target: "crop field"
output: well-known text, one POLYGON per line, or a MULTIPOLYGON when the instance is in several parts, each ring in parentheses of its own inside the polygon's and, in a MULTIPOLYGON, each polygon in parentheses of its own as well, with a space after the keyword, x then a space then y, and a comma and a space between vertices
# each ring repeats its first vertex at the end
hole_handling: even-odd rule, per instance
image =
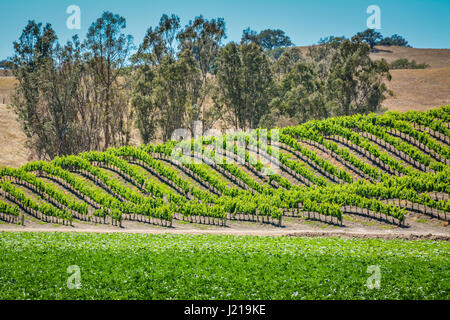
POLYGON ((133 221, 150 226, 155 225, 169 229, 174 228, 174 222, 192 223, 227 228, 232 221, 244 221, 281 228, 291 218, 319 221, 337 227, 346 227, 346 216, 358 216, 407 230, 406 216, 416 214, 448 224, 450 164, 450 106, 426 112, 388 113, 381 115, 358 115, 310 122, 294 127, 288 127, 266 133, 262 129, 220 137, 205 137, 177 144, 173 141, 159 145, 143 145, 138 148, 129 146, 109 149, 105 152, 91 152, 55 158, 51 161, 30 162, 17 169, 6 167, 0 168, 0 217, 5 223, 24 224, 30 220, 73 227, 74 222, 111 225, 120 228, 124 221, 133 221), (187 155, 193 156, 197 163, 187 160, 187 155))
POLYGON ((450 244, 445 241, 412 241, 398 240, 321 238, 188 235, 99 234, 91 233, 13 233, 1 232, 0 237, 0 299, 450 299, 449 271, 450 255, 450 244), (79 268, 79 288, 69 289, 66 283, 72 272, 68 268, 75 265, 79 268), (368 266, 377 266, 381 277, 378 287, 371 287, 366 283, 371 275, 368 266))
POLYGON ((19 168, 1 167, 0 175, 0 299, 450 299, 449 201, 450 157, 450 105, 439 109, 421 112, 375 114, 333 118, 270 131, 258 130, 156 145, 128 146, 55 158, 51 161, 30 162, 19 168), (306 228, 311 222, 320 228, 341 232, 344 237, 302 237, 294 232, 297 227, 306 228), (69 287, 69 281, 74 270, 78 270, 78 287, 69 287), (373 224, 385 231, 384 237, 370 236, 373 224), (416 241, 391 239, 408 232, 416 241), (192 226, 208 234, 198 235, 186 226, 192 226), (377 272, 377 287, 369 279, 377 272), (359 231, 357 239, 345 231, 359 231), (414 238, 412 231, 422 231, 422 236, 414 238), (52 230, 77 232, 31 232, 52 230))
POLYGON ((423 303, 433 303, 432 310, 450 300, 450 48, 447 40, 449 1, 415 6, 332 2, 281 1, 221 3, 194 1, 148 2, 78 1, 74 4, 38 5, 29 0, 3 2, 5 38, 0 49, 0 305, 15 312, 55 313, 51 302, 87 314, 82 305, 96 303, 95 311, 130 312, 141 306, 145 315, 165 314, 165 318, 184 319, 279 319, 283 313, 303 316, 309 306, 314 314, 355 312, 352 303, 364 304, 366 315, 372 307, 386 316, 386 304, 402 303, 393 310, 403 315, 413 309, 404 302, 425 310, 423 303), (396 22, 396 12, 413 18, 396 22), (32 308, 16 308, 31 302, 32 308))

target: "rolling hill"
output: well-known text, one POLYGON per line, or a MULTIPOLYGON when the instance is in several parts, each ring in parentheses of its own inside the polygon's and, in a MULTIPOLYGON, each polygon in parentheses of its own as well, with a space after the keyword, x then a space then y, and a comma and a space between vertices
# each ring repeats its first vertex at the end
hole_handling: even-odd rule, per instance
MULTIPOLYGON (((394 97, 390 97, 383 102, 383 107, 393 111, 405 111, 412 110, 423 111, 450 104, 450 49, 425 49, 394 47, 376 47, 378 51, 370 55, 374 59, 385 59, 389 62, 401 58, 429 64, 431 68, 412 70, 391 70, 392 80, 386 84, 394 93, 394 97)), ((4 104, 8 103, 15 84, 15 78, 8 76, 0 76, 0 150, 5 150, 0 156, 0 165, 17 167, 34 158, 25 147, 26 137, 15 120, 15 116, 4 104)), ((300 47, 305 52, 310 47, 300 47)), ((138 136, 135 140, 139 141, 138 136)))
MULTIPOLYGON (((400 58, 405 58, 411 61, 414 60, 418 63, 427 63, 430 67, 426 69, 404 70, 391 70, 392 80, 386 82, 387 87, 393 91, 394 95, 386 99, 381 105, 389 111, 406 111, 411 110, 424 111, 446 105, 450 103, 450 49, 428 49, 412 48, 393 46, 375 46, 376 52, 369 54, 374 61, 384 59, 389 63, 400 58)), ((309 50, 309 46, 299 47, 304 54, 309 50)))
POLYGON ((385 59, 389 63, 397 59, 406 58, 409 60, 414 60, 418 63, 425 63, 431 66, 426 69, 404 70, 391 70, 392 80, 387 83, 388 88, 394 92, 394 96, 387 99, 383 102, 383 106, 389 110, 394 111, 405 111, 412 110, 423 111, 449 104, 450 102, 450 49, 425 49, 398 47, 387 47, 381 46, 375 48, 380 51, 371 54, 372 60, 385 59))
POLYGON ((365 227, 378 232, 387 227, 395 227, 404 231, 426 232, 449 238, 448 225, 450 208, 449 191, 450 167, 450 105, 442 108, 425 112, 389 112, 383 115, 359 115, 314 121, 270 132, 266 140, 260 138, 264 132, 257 130, 226 138, 226 153, 218 147, 225 144, 217 138, 198 140, 177 146, 172 142, 156 145, 129 146, 56 158, 50 162, 29 162, 17 169, 6 167, 0 169, 0 204, 1 218, 9 223, 36 226, 36 221, 84 229, 87 224, 118 226, 132 228, 156 225, 160 228, 183 229, 187 224, 204 225, 220 232, 224 227, 245 228, 244 222, 256 223, 253 228, 283 228, 292 232, 312 221, 318 221, 318 226, 344 227, 353 232, 365 227), (180 147, 193 146, 194 150, 182 153, 180 147))

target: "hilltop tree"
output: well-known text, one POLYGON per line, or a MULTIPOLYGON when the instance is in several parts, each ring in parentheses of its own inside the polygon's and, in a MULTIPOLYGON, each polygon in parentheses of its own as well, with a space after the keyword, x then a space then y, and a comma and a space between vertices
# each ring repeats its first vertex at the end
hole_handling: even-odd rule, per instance
POLYGON ((299 48, 287 48, 280 56, 272 65, 272 70, 277 80, 280 80, 282 76, 287 74, 295 67, 296 63, 304 59, 304 58, 299 48))
POLYGON ((327 79, 331 65, 331 58, 336 52, 342 44, 346 39, 344 36, 341 37, 330 36, 319 39, 319 45, 308 48, 307 58, 311 60, 317 72, 317 76, 323 81, 327 79))
POLYGON ((139 67, 133 79, 133 89, 131 102, 132 110, 132 116, 135 120, 135 124, 140 134, 143 143, 148 144, 154 138, 158 127, 157 122, 157 116, 158 108, 153 98, 153 82, 156 76, 155 69, 148 65, 144 65, 139 67))
POLYGON ((0 61, 0 68, 8 69, 12 69, 13 67, 13 62, 7 59, 3 59, 5 60, 0 61))
POLYGON ((217 59, 216 64, 217 91, 213 97, 216 109, 218 109, 223 116, 225 121, 232 124, 236 129, 245 126, 244 121, 245 115, 243 105, 242 89, 243 83, 241 75, 242 65, 239 46, 236 43, 232 42, 221 50, 217 59))
POLYGON ((241 44, 247 43, 245 44, 254 43, 260 44, 259 39, 258 33, 248 27, 247 29, 243 30, 243 33, 241 39, 241 44))
MULTIPOLYGON (((142 139, 144 143, 148 143, 155 138, 156 131, 162 127, 160 110, 165 107, 161 103, 163 99, 161 96, 165 93, 162 84, 163 79, 160 75, 161 67, 164 63, 165 67, 171 62, 175 61, 176 54, 175 47, 176 36, 180 27, 180 20, 178 16, 174 15, 169 16, 165 14, 161 17, 159 24, 155 28, 149 27, 137 52, 131 59, 138 67, 135 75, 132 101, 131 101, 136 125, 139 130, 142 139), (155 95, 159 95, 158 99, 155 95)), ((170 118, 170 114, 166 112, 166 117, 170 118)), ((185 110, 183 109, 180 114, 184 114, 185 110)), ((169 108, 169 113, 174 108, 169 108)), ((181 121, 176 124, 181 126, 181 121)))
POLYGON ((28 139, 28 146, 40 156, 53 156, 53 152, 49 150, 47 152, 45 145, 50 142, 52 146, 51 139, 51 134, 47 128, 52 125, 46 121, 51 117, 47 116, 43 120, 42 113, 49 114, 41 106, 41 97, 45 97, 40 89, 40 85, 42 81, 42 76, 41 72, 46 66, 50 65, 57 45, 57 38, 53 29, 50 24, 43 25, 34 21, 29 21, 22 33, 18 41, 14 42, 14 56, 12 57, 13 67, 13 73, 18 82, 15 92, 12 99, 12 107, 16 114, 28 139))
POLYGON ((359 37, 355 37, 351 40, 344 40, 337 50, 332 56, 327 81, 327 88, 329 97, 335 102, 335 113, 338 115, 349 115, 357 113, 366 113, 379 111, 381 107, 381 103, 389 92, 383 80, 386 78, 390 80, 389 66, 385 60, 373 61, 369 57, 370 49, 359 37))
POLYGON ((190 88, 193 82, 197 81, 200 76, 199 70, 192 56, 183 52, 177 60, 173 60, 169 58, 165 59, 158 69, 154 82, 154 101, 158 107, 160 128, 162 132, 163 141, 168 141, 175 130, 184 126, 188 110, 188 106, 192 104, 193 99, 190 88))
MULTIPOLYGON (((271 103, 271 108, 276 110, 277 114, 285 115, 295 120, 296 123, 302 123, 314 119, 319 119, 327 117, 330 113, 327 107, 327 100, 325 94, 326 84, 318 76, 314 66, 309 62, 301 60, 294 64, 290 70, 277 84, 277 94, 271 103)), ((266 123, 269 120, 265 119, 266 123)))
POLYGON ((395 46, 410 47, 408 44, 408 41, 403 37, 399 35, 395 34, 390 37, 387 37, 379 41, 378 41, 377 45, 391 46, 395 46))
POLYGON ((41 23, 29 21, 18 41, 14 43, 15 54, 12 58, 13 66, 13 73, 18 82, 13 98, 12 107, 17 114, 24 131, 28 138, 27 145, 39 158, 50 159, 57 156, 80 152, 96 147, 95 140, 98 135, 86 130, 87 122, 85 118, 86 114, 79 114, 86 101, 82 98, 86 88, 83 84, 83 80, 86 76, 85 68, 81 59, 81 45, 76 36, 62 48, 58 43, 56 36, 50 24, 43 27, 41 23))
POLYGON ((305 57, 297 57, 293 48, 291 53, 285 52, 272 66, 277 76, 276 93, 270 104, 270 111, 262 118, 260 125, 269 128, 286 124, 292 125, 315 119, 359 113, 377 112, 381 110, 381 103, 390 92, 384 84, 385 79, 390 80, 389 67, 386 61, 372 61, 369 55, 370 47, 357 36, 350 40, 337 38, 324 41, 322 45, 312 48, 305 57))
POLYGON ((243 31, 243 34, 241 40, 241 44, 255 43, 261 45, 264 49, 268 50, 272 50, 278 48, 288 47, 293 45, 293 44, 289 37, 285 33, 285 32, 279 29, 266 29, 262 31, 258 34, 254 31, 248 28, 243 31))
POLYGON ((164 13, 161 18, 158 26, 154 28, 150 27, 148 28, 143 40, 138 49, 137 53, 132 56, 131 60, 135 65, 140 66, 146 65, 149 66, 159 66, 162 62, 164 58, 169 57, 175 58, 176 54, 176 45, 175 43, 177 34, 180 28, 180 20, 178 16, 172 14, 170 17, 164 13))
POLYGON ((13 72, 18 81, 13 101, 13 108, 18 115, 28 139, 28 146, 41 158, 50 159, 57 156, 95 149, 100 151, 115 143, 127 143, 129 135, 128 102, 119 78, 131 47, 131 36, 125 36, 119 32, 125 27, 125 21, 122 17, 106 12, 90 28, 85 43, 81 44, 77 36, 63 46, 59 44, 55 33, 49 24, 45 26, 32 21, 28 23, 18 41, 14 43, 15 54, 12 58, 13 72))
MULTIPOLYGON (((188 48, 188 39, 196 38, 191 34, 195 31, 190 29, 191 35, 181 39, 184 47, 179 53, 175 49, 175 41, 181 38, 179 19, 176 15, 163 15, 157 27, 149 28, 137 53, 132 59, 138 66, 132 101, 133 110, 135 114, 136 124, 145 143, 154 138, 156 133, 160 129, 164 141, 169 140, 174 130, 184 126, 189 115, 190 107, 197 102, 198 96, 195 95, 201 87, 201 74, 198 63, 188 48)), ((200 59, 205 59, 202 54, 200 59)))
POLYGON ((375 50, 374 49, 374 47, 378 42, 379 40, 383 39, 382 35, 378 32, 373 30, 374 29, 366 29, 366 30, 362 32, 359 32, 355 35, 358 37, 369 45, 371 51, 375 50))

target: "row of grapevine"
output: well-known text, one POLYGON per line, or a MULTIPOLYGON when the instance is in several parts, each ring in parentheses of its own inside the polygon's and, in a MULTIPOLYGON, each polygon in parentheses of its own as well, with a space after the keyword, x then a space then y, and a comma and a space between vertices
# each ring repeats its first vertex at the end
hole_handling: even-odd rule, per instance
POLYGON ((357 116, 347 117, 345 121, 335 120, 341 126, 357 128, 368 133, 370 133, 379 138, 394 146, 398 150, 403 152, 409 156, 413 159, 437 171, 441 171, 444 165, 431 159, 429 155, 423 153, 415 147, 403 141, 399 138, 394 137, 388 134, 384 128, 377 124, 373 124, 371 120, 374 117, 370 118, 365 116, 355 115, 357 116))
POLYGON ((348 148, 341 148, 338 144, 331 141, 326 141, 323 136, 318 135, 315 131, 299 126, 297 127, 283 128, 283 133, 295 139, 300 140, 306 143, 314 145, 318 147, 322 146, 334 154, 340 157, 349 164, 353 166, 364 174, 373 179, 377 180, 380 178, 381 174, 380 170, 371 166, 366 162, 359 159, 349 152, 348 148))
POLYGON ((8 223, 17 223, 21 220, 22 221, 22 225, 24 224, 23 221, 23 215, 21 219, 20 218, 20 212, 18 207, 14 205, 12 205, 4 201, 0 200, 0 219, 8 223))
MULTIPOLYGON (((18 169, 0 168, 0 190, 5 199, 16 204, 18 208, 45 221, 67 223, 74 219, 118 225, 127 220, 171 226, 173 219, 224 226, 228 220, 244 220, 281 225, 284 216, 301 216, 341 225, 345 214, 354 214, 403 225, 407 211, 412 211, 446 220, 450 207, 450 167, 446 164, 450 154, 448 145, 427 132, 419 129, 415 125, 427 126, 447 137, 449 132, 447 120, 450 108, 424 113, 424 120, 413 113, 405 115, 390 113, 384 115, 350 116, 321 120, 314 120, 304 124, 275 131, 257 130, 178 142, 172 141, 163 144, 132 147, 111 148, 104 152, 93 151, 56 158, 50 162, 31 162, 18 169), (323 152, 339 162, 345 167, 339 168, 320 156, 323 152), (30 190, 37 197, 26 196, 25 189, 30 190), (439 193, 440 197, 432 197, 431 193, 439 193), (60 188, 66 188, 70 193, 62 192, 60 188)), ((10 216, 6 211, 17 210, 0 204, 0 217, 10 216)))

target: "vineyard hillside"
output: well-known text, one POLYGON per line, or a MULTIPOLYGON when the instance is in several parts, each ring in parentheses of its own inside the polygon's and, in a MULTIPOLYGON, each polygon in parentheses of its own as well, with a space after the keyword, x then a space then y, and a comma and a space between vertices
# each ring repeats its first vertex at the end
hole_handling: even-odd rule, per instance
POLYGON ((450 105, 425 112, 388 112, 382 115, 358 115, 311 121, 298 126, 282 128, 270 131, 260 130, 216 137, 206 137, 177 144, 173 141, 157 145, 127 146, 109 149, 105 152, 94 151, 56 158, 49 162, 33 160, 18 168, 2 166, 0 172, 0 230, 34 230, 49 229, 73 231, 183 232, 214 233, 273 234, 321 233, 328 234, 352 233, 365 236, 450 238, 448 227, 450 206, 450 105))

